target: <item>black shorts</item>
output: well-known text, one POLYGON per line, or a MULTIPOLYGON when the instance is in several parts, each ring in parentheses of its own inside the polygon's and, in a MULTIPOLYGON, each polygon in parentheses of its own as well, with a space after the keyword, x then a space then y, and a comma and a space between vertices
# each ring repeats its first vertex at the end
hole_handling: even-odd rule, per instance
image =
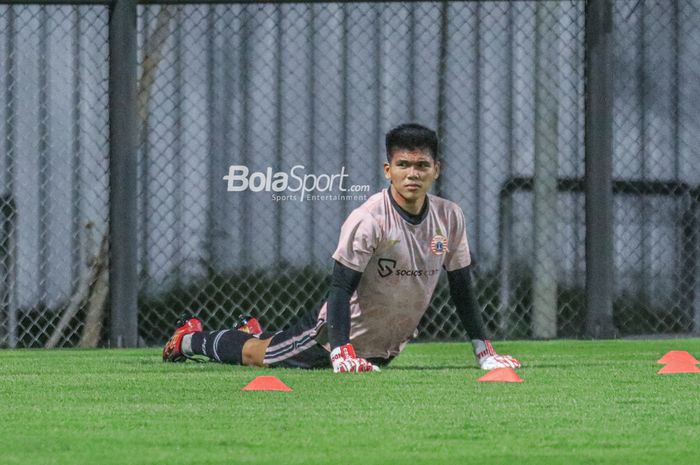
POLYGON ((317 336, 325 331, 325 321, 318 321, 318 311, 308 313, 288 329, 275 333, 266 351, 263 364, 273 367, 301 368, 310 369, 331 367, 329 352, 316 340, 317 336))
MULTIPOLYGON (((264 359, 264 364, 271 367, 277 367, 310 369, 331 368, 329 351, 324 348, 322 344, 327 340, 325 321, 318 321, 318 315, 319 310, 308 313, 288 329, 275 333, 266 351, 264 359)), ((389 358, 372 358, 367 360, 376 365, 385 367, 394 357, 389 358)))

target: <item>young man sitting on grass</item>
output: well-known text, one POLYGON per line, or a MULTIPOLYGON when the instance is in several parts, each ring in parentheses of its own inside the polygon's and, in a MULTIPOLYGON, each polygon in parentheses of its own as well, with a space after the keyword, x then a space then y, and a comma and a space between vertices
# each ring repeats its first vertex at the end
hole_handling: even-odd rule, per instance
POLYGON ((319 309, 305 315, 291 328, 271 334, 263 333, 256 319, 252 318, 236 329, 204 331, 199 318, 189 318, 182 322, 164 348, 163 361, 176 362, 203 355, 216 362, 268 367, 333 368, 335 372, 361 372, 378 371, 400 353, 412 337, 431 300, 442 268, 446 270, 451 294, 458 316, 470 338, 480 367, 486 370, 502 367, 518 368, 521 364, 513 357, 496 353, 486 335, 474 291, 470 271, 471 256, 467 240, 464 214, 458 204, 427 193, 440 174, 437 134, 433 131, 417 124, 404 124, 393 129, 386 134, 387 161, 383 170, 390 187, 374 195, 350 214, 342 226, 338 245, 333 255, 334 263, 329 298, 319 309))

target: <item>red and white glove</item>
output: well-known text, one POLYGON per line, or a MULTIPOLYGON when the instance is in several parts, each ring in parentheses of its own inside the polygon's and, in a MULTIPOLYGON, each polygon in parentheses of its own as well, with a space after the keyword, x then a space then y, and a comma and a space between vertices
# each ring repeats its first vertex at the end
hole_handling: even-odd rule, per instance
POLYGON ((496 353, 491 344, 490 340, 482 340, 476 339, 472 341, 475 354, 481 368, 485 370, 491 370, 497 368, 521 368, 521 363, 516 359, 509 355, 500 355, 496 353))
POLYGON ((340 346, 332 350, 330 355, 334 373, 344 373, 349 372, 356 373, 360 372, 381 371, 378 367, 369 362, 363 358, 358 358, 355 353, 353 346, 350 344, 345 344, 347 345, 340 346))

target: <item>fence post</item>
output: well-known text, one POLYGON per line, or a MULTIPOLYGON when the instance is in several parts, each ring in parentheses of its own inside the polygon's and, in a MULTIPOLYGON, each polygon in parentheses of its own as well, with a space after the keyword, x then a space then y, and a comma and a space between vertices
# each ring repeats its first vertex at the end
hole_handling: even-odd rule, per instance
POLYGON ((612 77, 612 2, 608 0, 591 0, 586 5, 586 73, 585 148, 586 275, 586 333, 593 338, 608 338, 614 336, 613 313, 613 208, 612 173, 612 110, 613 106, 612 77))
POLYGON ((558 108, 555 79, 552 66, 556 61, 556 50, 552 36, 553 23, 557 20, 558 3, 548 3, 540 2, 536 4, 535 49, 535 124, 534 153, 533 202, 534 220, 533 225, 534 243, 532 301, 532 335, 536 338, 555 338, 557 334, 557 232, 559 225, 557 181, 558 169, 558 108))
POLYGON ((111 347, 136 347, 138 342, 137 282, 137 156, 137 75, 136 28, 137 12, 135 0, 114 0, 110 8, 109 33, 109 118, 110 132, 109 153, 110 211, 109 216, 110 248, 110 309, 111 313, 110 340, 111 347))
POLYGON ((5 68, 5 86, 4 90, 5 104, 4 131, 5 135, 3 147, 5 152, 3 156, 4 170, 2 178, 6 197, 1 209, 4 227, 0 232, 3 236, 4 246, 0 250, 10 252, 12 258, 8 255, 3 264, 5 268, 5 278, 2 304, 6 311, 4 315, 5 321, 5 334, 0 336, 0 342, 4 337, 9 348, 16 348, 18 340, 18 312, 15 298, 16 292, 16 229, 14 221, 16 221, 16 206, 14 202, 16 169, 15 165, 17 132, 17 104, 16 92, 17 86, 16 43, 16 16, 15 9, 11 7, 6 10, 5 60, 3 64, 5 68), (11 213, 12 217, 11 222, 6 213, 11 213), (5 209, 12 207, 9 212, 5 209))

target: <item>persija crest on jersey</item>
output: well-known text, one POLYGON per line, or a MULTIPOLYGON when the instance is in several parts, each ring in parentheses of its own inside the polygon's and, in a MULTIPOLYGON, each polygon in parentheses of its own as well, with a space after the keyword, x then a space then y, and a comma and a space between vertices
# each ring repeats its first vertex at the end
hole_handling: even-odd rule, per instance
POLYGON ((436 255, 442 255, 448 252, 448 242, 446 237, 442 235, 438 234, 433 237, 430 245, 432 253, 436 255))

